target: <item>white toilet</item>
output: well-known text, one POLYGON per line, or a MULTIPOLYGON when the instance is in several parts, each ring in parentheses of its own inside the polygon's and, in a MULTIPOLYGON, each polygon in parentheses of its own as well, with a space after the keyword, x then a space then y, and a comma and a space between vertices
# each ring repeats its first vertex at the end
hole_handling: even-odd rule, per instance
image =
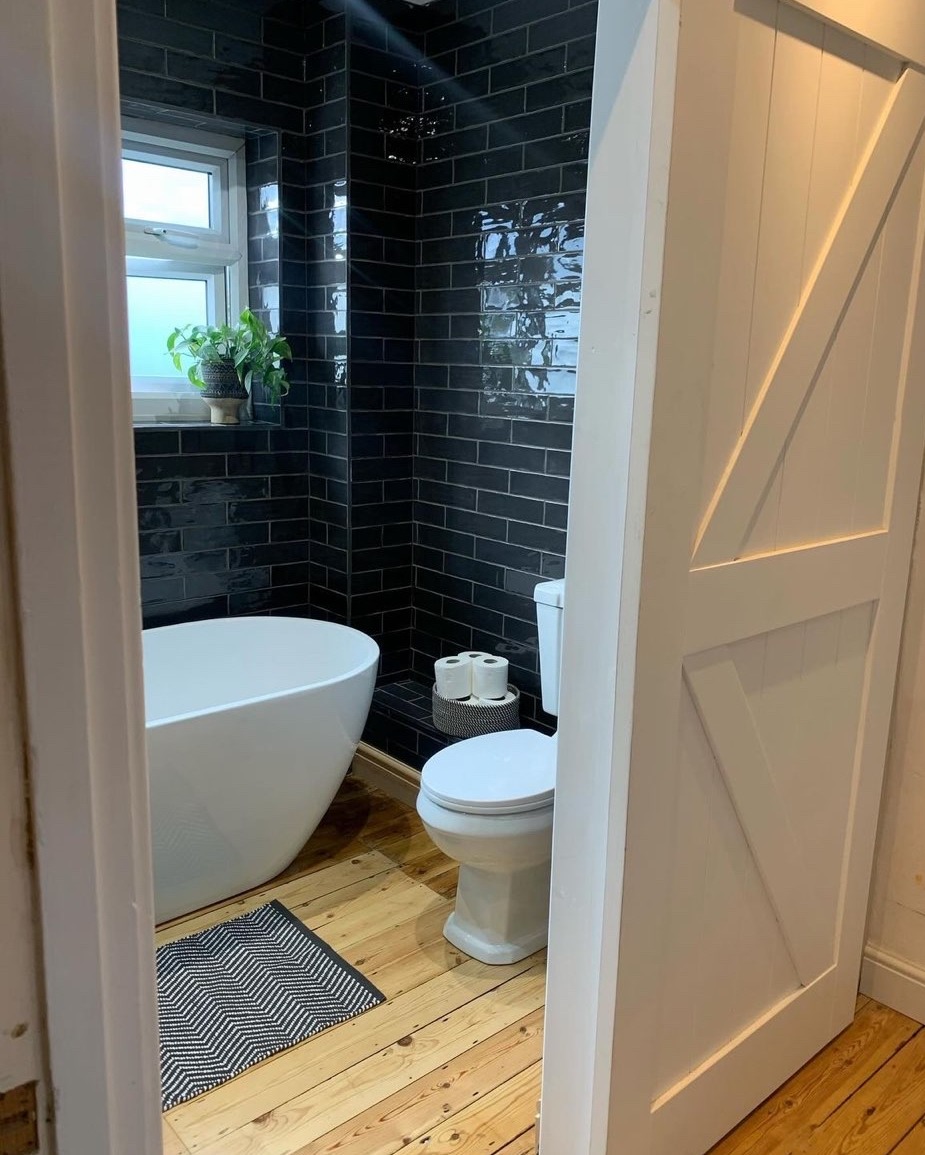
MULTIPOLYGON (((460 863, 456 905, 443 930, 447 939, 465 953, 485 963, 504 964, 515 962, 547 945, 556 750, 556 738, 526 729, 479 736, 454 744, 430 758, 423 768, 417 810, 432 840, 446 854, 460 863)), ((541 583, 535 588, 543 708, 557 715, 564 580, 541 583)))

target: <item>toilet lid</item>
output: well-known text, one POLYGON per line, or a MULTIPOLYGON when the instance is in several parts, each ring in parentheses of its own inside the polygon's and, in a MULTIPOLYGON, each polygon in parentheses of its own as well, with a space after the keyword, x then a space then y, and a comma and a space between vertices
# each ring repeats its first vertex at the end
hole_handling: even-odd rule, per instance
POLYGON ((454 744, 434 755, 426 764, 422 772, 421 791, 437 804, 447 809, 465 813, 511 814, 543 808, 553 802, 556 766, 556 740, 533 730, 526 729, 485 735, 454 744))

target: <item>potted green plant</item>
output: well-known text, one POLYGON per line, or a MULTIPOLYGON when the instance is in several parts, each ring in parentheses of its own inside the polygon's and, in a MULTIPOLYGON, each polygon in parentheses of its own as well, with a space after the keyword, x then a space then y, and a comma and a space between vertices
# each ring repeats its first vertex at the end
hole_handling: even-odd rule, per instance
POLYGON ((236 325, 191 325, 175 329, 167 339, 167 349, 177 369, 183 369, 183 357, 192 361, 187 371, 188 380, 199 390, 210 405, 212 424, 239 424, 239 410, 246 401, 254 380, 260 380, 269 399, 275 401, 289 391, 289 383, 281 362, 292 357, 290 346, 278 333, 272 333, 250 309, 244 309, 236 325))

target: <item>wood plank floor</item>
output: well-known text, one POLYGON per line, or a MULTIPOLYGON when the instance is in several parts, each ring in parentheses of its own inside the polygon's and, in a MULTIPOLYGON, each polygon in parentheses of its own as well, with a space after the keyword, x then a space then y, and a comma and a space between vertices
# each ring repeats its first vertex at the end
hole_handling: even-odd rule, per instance
POLYGON ((384 1004, 270 1059, 213 1091, 175 1108, 164 1116, 164 1155, 390 1155, 413 1146, 434 1155, 522 1155, 533 1151, 533 1124, 540 1082, 546 959, 543 952, 512 966, 490 967, 467 958, 442 938, 442 926, 454 903, 457 867, 432 845, 413 810, 349 777, 323 822, 295 862, 271 884, 158 929, 161 944, 278 898, 388 996, 384 1004))
MULTIPOLYGON (((164 1118, 164 1155, 389 1155, 412 1148, 433 1155, 533 1155, 533 1124, 541 1070, 545 960, 542 954, 510 967, 488 967, 467 958, 447 943, 440 933, 455 896, 456 866, 432 846, 414 811, 349 777, 322 824, 293 865, 266 887, 159 929, 158 942, 170 941, 278 897, 385 992, 388 1002, 265 1062, 218 1089, 171 1110, 164 1118)), ((853 1024, 708 1153, 712 1155, 925 1155, 925 1032, 920 1024, 861 996, 853 1024)))
POLYGON ((709 1155, 919 1155, 925 1155, 925 1031, 919 1023, 865 997, 859 995, 854 1022, 711 1151, 709 1155))

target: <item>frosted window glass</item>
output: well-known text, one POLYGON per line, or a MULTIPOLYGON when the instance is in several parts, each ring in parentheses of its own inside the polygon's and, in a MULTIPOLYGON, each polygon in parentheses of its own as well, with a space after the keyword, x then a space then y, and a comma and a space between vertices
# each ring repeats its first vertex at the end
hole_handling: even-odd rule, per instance
POLYGON ((211 227, 210 212, 210 173, 122 158, 124 214, 127 218, 206 228, 211 227))
POLYGON ((132 377, 175 378, 178 385, 188 384, 185 371, 177 372, 166 350, 166 339, 176 326, 207 323, 207 279, 157 278, 130 275, 127 280, 130 354, 132 377))

